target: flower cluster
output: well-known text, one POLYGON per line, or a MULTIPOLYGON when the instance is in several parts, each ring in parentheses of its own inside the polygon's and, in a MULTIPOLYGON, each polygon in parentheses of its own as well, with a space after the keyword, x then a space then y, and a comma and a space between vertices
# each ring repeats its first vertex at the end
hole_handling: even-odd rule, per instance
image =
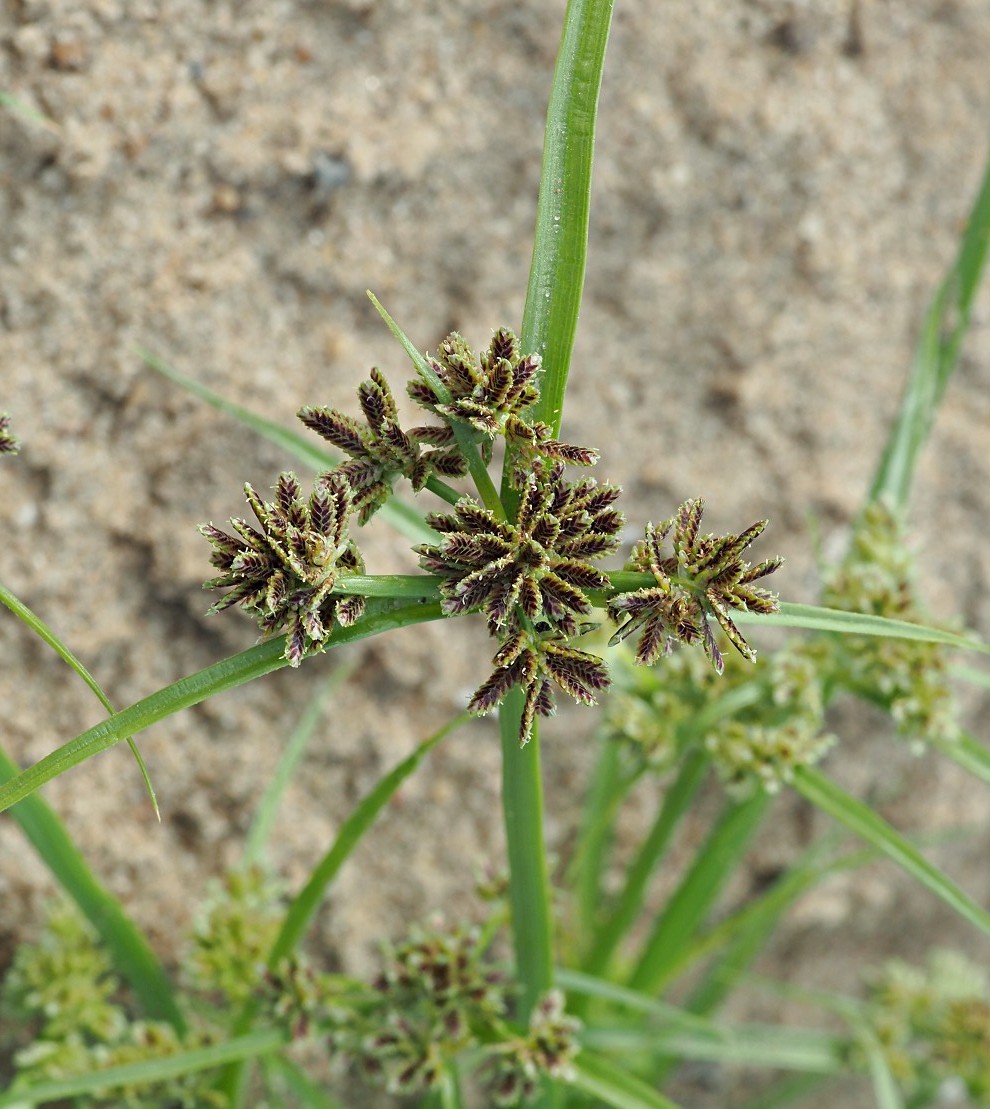
POLYGON ((260 972, 282 924, 284 913, 279 901, 278 887, 259 866, 226 873, 222 882, 213 887, 203 905, 185 959, 186 980, 201 994, 214 998, 223 998, 226 1006, 239 1007, 247 1001, 257 986, 260 972))
POLYGON ((8 414, 0 412, 0 455, 16 453, 19 448, 19 441, 9 433, 10 419, 8 414))
POLYGON ((409 478, 415 491, 422 489, 433 474, 450 477, 463 476, 467 471, 466 462, 456 445, 452 431, 448 426, 415 428, 407 433, 400 428, 394 396, 383 374, 375 367, 369 378, 358 387, 358 399, 367 424, 364 428, 353 418, 333 408, 305 406, 298 413, 298 418, 309 428, 350 456, 350 460, 339 465, 333 472, 347 481, 353 493, 353 507, 363 525, 391 496, 394 480, 400 475, 409 478), (441 448, 422 453, 422 444, 441 448))
POLYGON ((658 527, 648 523, 644 539, 634 547, 626 569, 652 575, 656 585, 618 595, 608 602, 609 616, 620 626, 613 643, 641 631, 636 660, 645 665, 653 665, 663 653, 669 653, 674 641, 690 644, 700 641, 715 670, 721 674, 725 664, 708 619, 713 616, 731 643, 746 659, 753 661, 755 654, 729 616, 729 608, 768 614, 777 610, 777 595, 752 584, 777 569, 784 560, 776 556, 753 567, 741 558, 743 552, 762 532, 769 521, 761 520, 738 535, 717 536, 698 533, 705 503, 700 499, 684 501, 676 514, 658 527), (664 556, 663 542, 672 530, 673 555, 664 556))
POLYGON ((495 1035, 500 1036, 508 1004, 508 988, 500 973, 486 962, 478 929, 461 927, 453 929, 414 927, 408 937, 386 951, 385 967, 374 984, 374 996, 357 1021, 343 1022, 334 1038, 334 1048, 356 1059, 364 1075, 394 1094, 409 1095, 437 1088, 445 1068, 456 1054, 495 1035))
POLYGON ((205 583, 205 588, 225 588, 229 590, 209 611, 218 612, 236 604, 255 615, 264 636, 286 632, 285 659, 294 666, 323 645, 335 621, 345 627, 354 623, 364 611, 364 598, 332 594, 341 574, 363 573, 363 559, 348 536, 347 519, 353 503, 349 484, 333 472, 317 479, 313 493, 305 499, 295 475, 283 472, 278 479, 273 502, 264 502, 250 484, 245 485, 246 497, 261 527, 260 533, 242 519, 229 520, 236 535, 231 535, 208 523, 199 528, 213 546, 212 564, 223 573, 205 583))
POLYGON ((514 465, 512 473, 513 484, 518 489, 522 488, 535 461, 548 460, 587 466, 598 462, 598 453, 591 449, 567 444, 553 438, 551 428, 543 422, 530 420, 525 414, 540 397, 537 378, 542 363, 538 354, 520 355, 518 338, 504 326, 496 331, 487 351, 477 358, 461 335, 455 332, 444 338, 429 364, 449 399, 442 399, 426 381, 416 380, 409 383, 408 394, 421 406, 447 420, 460 420, 467 423, 483 436, 483 453, 486 463, 491 461, 494 438, 502 435, 510 448, 514 465))
POLYGON ((545 1076, 564 1081, 572 1080, 574 1075, 573 1060, 579 1050, 578 1034, 581 1027, 580 1021, 567 1015, 564 1008, 564 997, 560 990, 551 990, 538 999, 530 1018, 528 1034, 506 1044, 494 1058, 488 1083, 496 1106, 515 1106, 534 1097, 538 1092, 541 1079, 545 1076))
POLYGON ((597 484, 592 478, 570 483, 563 478, 563 464, 549 466, 539 465, 529 474, 514 523, 502 520, 469 498, 460 500, 451 514, 431 514, 427 523, 442 536, 439 543, 418 546, 422 568, 441 577, 442 608, 449 616, 479 609, 487 616, 490 633, 503 641, 493 659, 495 671, 475 692, 468 709, 481 715, 492 710, 513 686, 521 686, 526 696, 519 740, 527 742, 535 716, 554 713, 553 683, 580 702, 595 703, 595 694, 608 686, 608 671, 599 657, 561 642, 580 632, 579 618, 593 611, 585 591, 608 588, 608 577, 591 563, 617 549, 623 517, 613 506, 621 491, 615 486, 597 484))
POLYGON ((815 765, 835 744, 836 738, 825 731, 825 705, 821 661, 815 646, 798 646, 778 652, 763 668, 757 679, 762 691, 753 710, 744 711, 708 731, 704 742, 721 777, 733 793, 744 795, 757 788, 772 795, 780 791, 781 786, 791 784, 797 767, 815 765))
MULTIPOLYGON (((847 685, 872 697, 890 713, 900 734, 910 737, 920 750, 925 741, 952 742, 960 735, 954 696, 949 684, 945 651, 936 644, 904 639, 847 636, 837 648, 840 662, 848 673, 847 685)), ((926 621, 914 587, 914 564, 897 517, 887 505, 875 501, 866 508, 856 526, 847 558, 827 578, 821 599, 824 606, 921 623, 926 621)))
MULTIPOLYGON (((122 983, 113 970, 109 955, 99 944, 93 930, 74 907, 64 904, 52 909, 39 942, 19 946, 2 986, 5 1052, 13 1047, 12 1063, 15 1075, 7 1090, 25 1092, 45 1081, 93 1074, 107 1068, 162 1058, 185 1050, 208 1046, 211 1037, 204 1029, 193 1029, 182 1042, 174 1029, 164 1022, 135 1020, 114 999, 122 994, 122 983), (19 1030, 29 1030, 32 1041, 21 1048, 10 1042, 19 1030)), ((226 1101, 210 1087, 213 1083, 209 1074, 199 1073, 156 1082, 118 1086, 104 1096, 96 1095, 85 1104, 118 1109, 221 1109, 226 1101)))
POLYGON ((335 596, 341 574, 361 573, 364 565, 346 530, 351 512, 364 524, 388 499, 398 476, 408 478, 417 492, 427 487, 454 507, 426 517, 439 539, 415 547, 422 569, 438 577, 442 613, 453 616, 480 610, 498 644, 491 673, 470 698, 469 711, 481 715, 494 710, 515 687, 522 692, 520 743, 530 740, 536 717, 554 714, 558 688, 580 703, 592 704, 611 681, 603 659, 572 642, 588 628, 594 600, 619 626, 612 643, 639 632, 638 661, 651 666, 676 641, 701 644, 718 674, 724 667, 712 620, 747 660, 755 656, 729 615, 730 610, 775 612, 776 596, 753 584, 779 567, 779 557, 751 566, 741 556, 767 525, 765 520, 737 535, 700 534, 703 501, 690 500, 634 547, 627 570, 651 576, 648 587, 619 593, 595 562, 617 551, 623 516, 615 506, 621 489, 592 479, 566 480, 566 465, 592 466, 598 451, 560 441, 531 413, 539 399, 540 356, 521 353, 517 337, 501 327, 479 357, 456 331, 443 339, 433 356, 419 357, 391 321, 421 374, 406 387, 410 397, 440 423, 401 429, 395 397, 377 367, 357 390, 364 423, 330 407, 305 406, 297 413, 302 422, 349 457, 316 480, 315 492, 306 501, 294 476, 283 473, 270 504, 245 487, 261 531, 233 519, 234 536, 207 524, 200 529, 214 547, 212 562, 222 573, 206 585, 229 590, 212 612, 237 604, 255 615, 265 635, 286 631, 285 658, 293 665, 324 646, 334 622, 346 626, 362 615, 363 600, 335 596), (497 437, 505 441, 514 514, 508 514, 478 463, 491 464, 497 437), (484 505, 445 483, 472 473, 484 505), (662 552, 669 533, 674 553, 662 552))
POLYGON ((985 971, 957 953, 936 950, 923 970, 897 961, 888 964, 872 986, 867 1018, 882 1048, 892 1074, 911 1105, 934 1105, 941 1090, 955 1086, 954 1104, 985 1105, 990 1099, 990 984, 985 971))
POLYGON ((618 692, 610 699, 606 717, 609 735, 651 769, 663 772, 676 762, 688 744, 697 743, 704 747, 727 790, 739 797, 758 789, 773 794, 792 782, 797 767, 816 764, 836 742, 825 730, 823 674, 828 665, 829 643, 811 639, 780 651, 771 657, 758 660, 754 670, 732 669, 719 678, 700 652, 680 651, 669 657, 660 673, 631 667, 623 653, 614 662, 618 692))

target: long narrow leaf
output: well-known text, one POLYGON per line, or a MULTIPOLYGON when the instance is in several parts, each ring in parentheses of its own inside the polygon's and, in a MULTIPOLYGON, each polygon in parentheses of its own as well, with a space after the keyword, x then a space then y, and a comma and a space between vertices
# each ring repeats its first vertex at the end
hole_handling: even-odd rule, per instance
MULTIPOLYGON (((145 1013, 150 1017, 167 1021, 180 1031, 184 1028, 184 1020, 175 1002, 167 976, 143 934, 127 916, 118 900, 98 881, 57 816, 41 798, 32 796, 24 799, 14 808, 11 814, 55 878, 96 930, 110 954, 117 969, 134 990, 145 1013)), ((0 750, 0 782, 18 774, 18 766, 0 750)))
POLYGON ((544 363, 540 399, 533 415, 559 432, 571 353, 579 315, 585 273, 593 155, 598 101, 613 4, 611 0, 569 0, 552 83, 546 123, 533 253, 522 325, 521 344, 524 353, 540 353, 544 363))
POLYGON ((973 736, 964 733, 955 739, 938 744, 938 749, 941 754, 950 759, 973 776, 990 786, 990 751, 973 736))
POLYGON ((616 1109, 680 1109, 677 1105, 625 1069, 602 1056, 583 1049, 578 1055, 574 1063, 575 1074, 570 1084, 583 1093, 597 1098, 616 1109))
MULTIPOLYGON (((0 583, 0 601, 24 622, 69 665, 93 692, 106 710, 112 715, 115 711, 111 702, 101 687, 78 658, 46 623, 0 583)), ((161 819, 156 795, 146 766, 138 748, 131 737, 127 737, 127 742, 136 761, 157 818, 161 819)))
POLYGON ((747 612, 733 612, 733 621, 757 625, 787 627, 834 632, 851 635, 863 635, 905 639, 942 644, 967 650, 974 650, 990 654, 990 646, 971 636, 961 635, 942 629, 874 615, 849 612, 817 606, 782 602, 778 613, 766 615, 747 612))
POLYGON ((752 798, 730 805, 697 854, 694 862, 668 903, 647 941, 629 983, 631 987, 648 993, 655 992, 667 981, 678 962, 683 949, 688 945, 711 908, 730 874, 736 869, 771 800, 762 792, 757 792, 752 798))
POLYGON ((327 889, 364 835, 376 820, 381 811, 402 784, 419 766, 424 758, 439 742, 469 719, 466 714, 461 714, 420 744, 413 753, 382 778, 354 809, 343 823, 334 842, 312 872, 306 884, 290 905, 284 922, 268 956, 268 965, 273 969, 294 950, 304 935, 309 923, 325 896, 327 889))
MULTIPOLYGON (((221 412, 230 415, 313 470, 324 471, 336 466, 340 460, 334 453, 323 449, 303 434, 286 428, 223 397, 196 380, 179 372, 153 353, 142 347, 137 347, 136 352, 148 366, 221 412)), ((394 496, 378 510, 381 516, 399 532, 416 543, 432 542, 436 540, 436 533, 426 526, 422 516, 416 509, 394 496)))
POLYGON ((870 808, 847 793, 817 770, 804 766, 795 772, 794 786, 806 799, 882 852, 971 924, 990 936, 990 913, 977 904, 946 875, 922 856, 910 843, 870 808))
MULTIPOLYGON (((278 637, 227 658, 150 695, 79 735, 0 787, 0 812, 32 793, 48 781, 105 749, 163 719, 219 693, 236 687, 287 665, 283 655, 285 637, 278 637)), ((427 603, 394 608, 388 607, 372 612, 351 627, 335 629, 326 649, 337 648, 383 631, 442 618, 439 605, 427 603)))
POLYGON ((981 281, 990 244, 990 163, 988 159, 982 181, 955 259, 926 313, 900 411, 870 490, 870 501, 885 495, 902 511, 906 508, 911 482, 920 452, 929 435, 937 406, 958 363, 961 346, 969 327, 973 301, 981 281))
POLYGON ((338 667, 313 696, 288 740, 256 810, 246 839, 243 856, 243 865, 247 867, 260 861, 263 855, 278 813, 278 809, 285 791, 316 730, 329 695, 340 685, 353 670, 353 665, 338 667))
POLYGON ((232 1062, 265 1054, 282 1049, 289 1040, 288 1033, 274 1029, 264 1029, 219 1044, 92 1072, 76 1077, 47 1081, 28 1089, 0 1094, 0 1106, 18 1107, 39 1105, 89 1095, 102 1094, 124 1086, 148 1085, 223 1066, 232 1062))
POLYGON ((821 1031, 773 1026, 745 1025, 740 1026, 713 1026, 703 1033, 675 1030, 620 1027, 587 1029, 584 1040, 598 1050, 637 1055, 645 1052, 660 1051, 680 1059, 702 1060, 726 1065, 775 1068, 836 1074, 845 1068, 846 1038, 821 1031))

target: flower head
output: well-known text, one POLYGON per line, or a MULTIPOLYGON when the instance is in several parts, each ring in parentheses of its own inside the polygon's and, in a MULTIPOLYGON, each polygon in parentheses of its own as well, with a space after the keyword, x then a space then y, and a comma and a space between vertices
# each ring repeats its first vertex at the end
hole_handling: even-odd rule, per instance
POLYGON ((199 529, 214 547, 210 562, 223 573, 205 583, 205 588, 226 588, 230 590, 209 610, 216 613, 236 604, 256 616, 265 637, 286 631, 285 658, 295 667, 308 654, 318 650, 331 631, 334 619, 343 627, 354 623, 364 611, 364 598, 331 594, 342 573, 363 573, 363 560, 347 533, 347 519, 352 507, 352 493, 346 481, 335 471, 318 478, 313 493, 306 499, 294 474, 284 473, 279 477, 273 502, 264 502, 250 484, 245 485, 246 497, 262 529, 260 533, 242 519, 230 519, 235 536, 206 523, 199 529))
POLYGON ((446 337, 429 363, 434 373, 450 395, 450 401, 441 401, 427 382, 417 379, 408 384, 409 395, 421 406, 447 420, 454 419, 466 422, 483 435, 483 451, 486 463, 491 460, 494 438, 503 436, 512 450, 513 466, 512 477, 515 488, 523 488, 534 463, 540 459, 587 466, 598 461, 598 453, 591 449, 567 444, 553 438, 550 425, 528 419, 524 414, 540 397, 537 380, 542 362, 538 354, 520 355, 518 339, 510 329, 502 327, 496 331, 487 351, 477 358, 461 335, 455 332, 446 337))
POLYGON ((462 498, 451 514, 432 514, 426 522, 443 537, 439 543, 416 547, 423 568, 444 578, 441 589, 445 614, 454 615, 480 608, 486 614, 493 635, 505 628, 517 607, 529 623, 572 636, 578 629, 577 617, 592 611, 584 590, 607 588, 609 579, 590 562, 613 552, 618 546, 623 515, 612 507, 621 491, 617 486, 599 485, 592 479, 574 483, 562 480, 563 465, 557 464, 551 468, 538 467, 528 479, 514 524, 503 521, 468 497, 462 498))
POLYGON ((353 492, 354 507, 363 525, 390 496, 395 478, 400 475, 410 479, 416 492, 422 488, 434 473, 445 476, 459 476, 467 473, 466 463, 456 446, 452 432, 446 427, 418 428, 406 434, 399 425, 397 408, 390 388, 382 372, 375 367, 358 389, 358 398, 367 424, 363 428, 358 421, 333 408, 306 406, 298 411, 298 418, 308 427, 350 456, 350 460, 337 467, 335 471, 345 478, 353 492), (422 454, 421 447, 424 443, 440 448, 422 454))
POLYGON ((599 485, 591 478, 575 483, 564 481, 562 463, 547 467, 538 465, 527 481, 514 524, 501 520, 469 498, 462 498, 452 514, 434 514, 427 521, 441 536, 440 542, 417 547, 423 568, 441 577, 442 608, 449 616, 479 609, 487 615, 490 633, 503 641, 493 659, 494 671, 472 696, 468 710, 480 715, 493 711, 513 686, 521 686, 525 697, 519 740, 527 742, 536 715, 550 716, 555 712, 554 684, 579 701, 590 704, 609 683, 607 668, 598 656, 568 646, 562 641, 580 632, 579 618, 593 611, 585 591, 608 587, 608 577, 591 563, 617 549, 623 515, 612 507, 621 492, 617 486, 599 485))
POLYGON ((656 585, 619 595, 608 602, 609 615, 617 624, 625 620, 613 639, 613 643, 641 630, 636 660, 648 666, 656 662, 662 652, 669 652, 674 640, 689 644, 700 641, 715 669, 721 674, 725 664, 708 619, 715 618, 733 646, 750 662, 756 655, 729 616, 729 608, 764 613, 777 611, 777 595, 752 584, 760 578, 773 573, 784 561, 778 557, 768 559, 754 567, 742 559, 742 553, 763 531, 769 521, 761 520, 738 535, 717 536, 698 533, 705 502, 697 498, 683 503, 676 514, 658 527, 648 523, 644 539, 635 545, 627 569, 653 575, 656 585), (661 547, 672 530, 673 555, 665 556, 661 547))

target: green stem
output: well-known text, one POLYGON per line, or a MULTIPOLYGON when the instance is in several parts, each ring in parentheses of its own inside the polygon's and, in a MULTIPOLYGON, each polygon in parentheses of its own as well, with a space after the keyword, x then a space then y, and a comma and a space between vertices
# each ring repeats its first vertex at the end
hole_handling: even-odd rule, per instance
POLYGON ((543 804, 538 729, 534 726, 532 739, 524 748, 519 747, 519 727, 524 700, 522 691, 516 686, 506 696, 499 713, 502 748, 502 798, 509 869, 509 893, 517 977, 522 989, 519 1018, 525 1022, 539 996, 553 986, 553 962, 551 901, 543 830, 543 804))
MULTIPOLYGON (((521 348, 542 355, 544 362, 541 398, 533 414, 559 431, 564 389, 583 288, 590 195, 591 165, 598 97, 613 0, 568 0, 548 108, 532 261, 522 324, 521 348)), ((509 890, 517 974, 522 991, 520 1018, 527 1018, 537 997, 553 983, 552 911, 543 832, 543 804, 538 731, 521 751, 517 742, 524 695, 514 688, 499 709, 503 767, 503 808, 509 863, 509 890)), ((503 468, 501 501, 509 519, 514 519, 520 495, 511 488, 512 459, 508 456, 503 468)))
POLYGON ((464 497, 461 492, 435 476, 427 480, 425 488, 432 492, 450 505, 455 505, 464 497))

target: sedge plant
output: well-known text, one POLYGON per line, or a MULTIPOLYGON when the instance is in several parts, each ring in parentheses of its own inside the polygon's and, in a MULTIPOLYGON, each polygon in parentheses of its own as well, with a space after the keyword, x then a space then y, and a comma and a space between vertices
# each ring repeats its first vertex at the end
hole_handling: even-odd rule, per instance
MULTIPOLYGON (((266 491, 244 486, 250 516, 201 526, 215 571, 205 585, 218 595, 211 612, 240 609, 258 625, 261 642, 117 711, 58 636, 5 589, 0 597, 89 682, 111 715, 22 772, 5 756, 0 798, 65 890, 76 911, 56 909, 42 941, 18 952, 3 995, 6 1008, 36 1033, 14 1056, 18 1077, 0 1104, 332 1105, 339 1073, 429 1105, 491 1104, 673 1106, 665 1086, 687 1058, 789 1072, 764 1105, 796 1104, 812 1085, 861 1071, 883 1107, 929 1105, 959 1054, 961 1080, 974 1098, 986 1090, 984 990, 939 994, 928 1016, 898 1013, 897 969, 876 980, 871 1000, 816 997, 846 1031, 731 1025, 717 1015, 788 906, 825 875, 885 855, 982 934, 990 936, 990 914, 864 802, 845 792, 817 765, 833 744, 824 711, 839 694, 866 697, 888 712, 912 745, 929 745, 990 785, 990 756, 955 716, 943 651, 988 649, 965 631, 932 626, 914 591, 903 539, 912 475, 958 355, 985 260, 990 224, 990 171, 984 181, 957 258, 928 315, 903 405, 843 562, 826 572, 820 607, 782 603, 766 584, 783 559, 752 555, 766 519, 722 535, 704 532, 701 495, 644 522, 621 571, 603 564, 622 547, 621 489, 593 477, 601 445, 572 445, 559 436, 584 272, 596 108, 611 14, 610 0, 569 0, 551 91, 531 270, 521 328, 498 327, 480 351, 456 332, 422 353, 373 296, 372 301, 413 368, 404 390, 421 411, 417 425, 401 427, 393 380, 376 367, 358 386, 355 411, 305 404, 298 412, 306 433, 287 431, 219 399, 145 351, 147 362, 287 448, 314 476, 284 470, 266 491), (291 741, 250 833, 243 866, 204 909, 179 982, 171 981, 122 906, 102 887, 36 789, 57 775, 178 711, 280 668, 320 665, 320 657, 390 629, 455 618, 483 619, 492 639, 487 675, 467 702, 467 715, 497 714, 502 745, 505 877, 485 884, 486 909, 470 924, 430 920, 384 947, 380 977, 369 984, 320 970, 303 950, 308 926, 341 867, 392 795, 462 718, 428 738, 360 801, 299 891, 281 891, 257 868, 279 799, 320 712, 314 704, 291 741), (540 728, 562 695, 588 707, 604 702, 599 759, 575 853, 562 880, 568 923, 556 919, 543 827, 540 728), (761 897, 712 923, 719 896, 781 789, 794 789, 864 844, 852 851, 837 836, 812 846, 761 897), (693 801, 711 774, 723 782, 725 801, 706 839, 659 911, 646 896, 693 801), (663 801, 634 858, 621 861, 617 892, 606 888, 615 816, 631 789, 648 773, 663 776, 663 801), (374 575, 360 552, 360 527, 378 513, 412 540, 409 575, 374 575), (748 636, 760 624, 802 629, 803 637, 758 658, 748 636)), ((0 452, 17 450, 3 416, 0 452)))

